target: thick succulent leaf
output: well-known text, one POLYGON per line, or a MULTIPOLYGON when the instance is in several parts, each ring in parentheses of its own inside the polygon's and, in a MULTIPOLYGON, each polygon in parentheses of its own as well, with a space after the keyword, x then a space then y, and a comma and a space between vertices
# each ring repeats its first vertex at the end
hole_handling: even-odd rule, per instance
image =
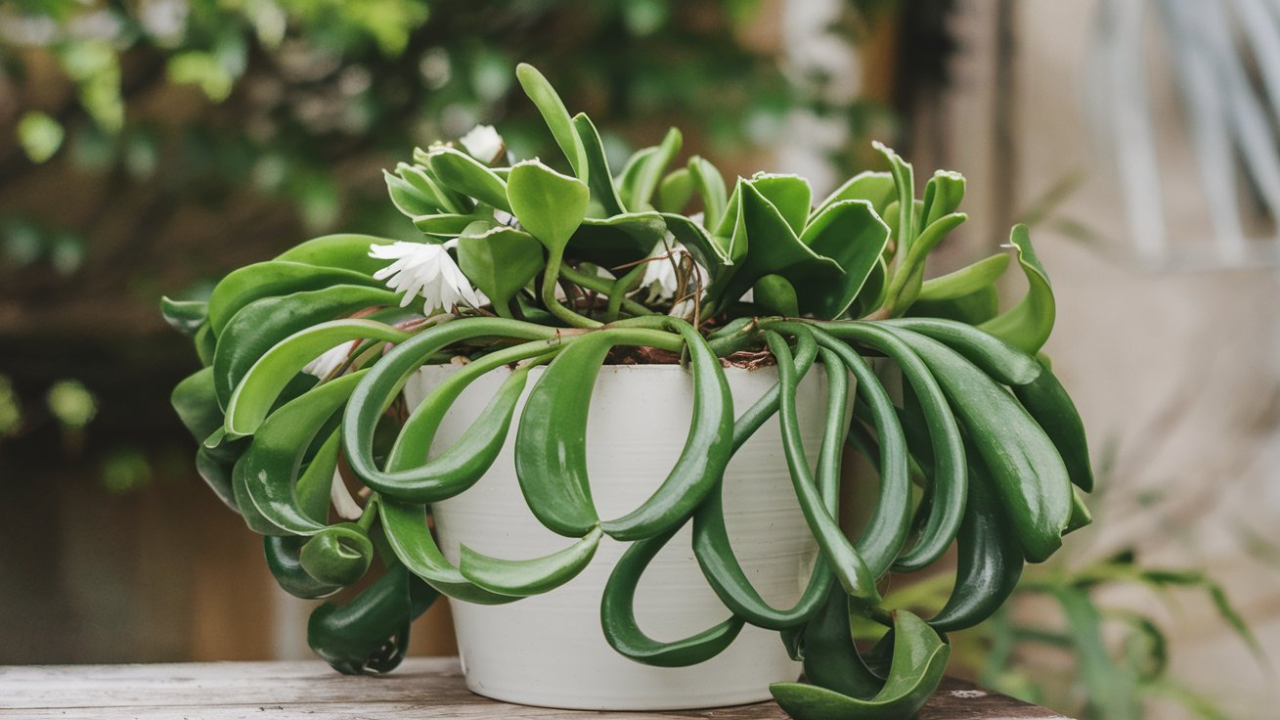
POLYGON ((235 463, 232 469, 232 488, 234 504, 248 528, 259 535, 285 535, 289 534, 264 517, 258 510, 249 493, 248 486, 250 477, 247 471, 248 466, 243 455, 235 463))
POLYGON ((774 206, 796 235, 800 235, 804 230, 809 216, 812 191, 806 179, 796 175, 759 173, 752 177, 751 185, 774 206))
POLYGON ((1073 488, 1072 507, 1071 513, 1066 527, 1063 532, 1064 536, 1070 533, 1088 526, 1093 522, 1092 514, 1079 488, 1073 488))
POLYGON ((964 197, 966 184, 965 177, 958 172, 938 170, 926 184, 921 213, 921 227, 926 228, 943 217, 956 211, 964 197))
POLYGON ((922 286, 926 262, 929 255, 950 232, 967 220, 967 216, 962 213, 953 213, 942 217, 927 227, 914 241, 905 255, 898 255, 901 259, 891 281, 889 292, 890 308, 895 315, 900 315, 914 302, 922 286))
MULTIPOLYGON (((916 216, 915 212, 913 168, 895 152, 879 142, 874 142, 873 147, 888 160, 895 185, 897 206, 896 219, 889 223, 894 232, 894 236, 897 241, 899 257, 904 257, 916 237, 916 216)), ((893 212, 891 208, 885 212, 893 212)))
POLYGON ((746 181, 739 184, 740 206, 729 256, 736 258, 743 254, 739 268, 728 278, 721 295, 736 299, 758 279, 766 274, 779 274, 790 277, 828 273, 832 277, 841 275, 842 270, 836 261, 816 253, 800 240, 775 206, 754 187, 754 181, 746 181))
POLYGON ((492 211, 478 207, 475 212, 468 214, 440 214, 419 216, 412 219, 415 226, 423 233, 439 242, 459 236, 469 227, 476 222, 494 221, 492 211))
POLYGON ((223 414, 214 389, 213 368, 206 367, 180 381, 171 394, 171 403, 183 424, 199 443, 223 426, 223 414))
POLYGON ((178 301, 165 297, 161 297, 161 313, 168 324, 172 327, 188 337, 193 337, 205 323, 208 315, 208 303, 203 301, 178 301))
POLYGON ((603 535, 602 531, 597 527, 578 541, 561 550, 545 556, 524 560, 512 560, 496 558, 479 553, 465 545, 461 546, 460 572, 478 586, 495 593, 517 597, 527 597, 548 592, 570 581, 582 572, 592 559, 603 535))
POLYGON ((565 254, 575 258, 587 261, 607 269, 613 269, 641 261, 648 256, 667 231, 667 222, 662 216, 653 211, 620 214, 606 219, 585 219, 573 234, 565 254))
POLYGON ((373 584, 366 588, 348 605, 342 607, 328 601, 314 610, 309 619, 307 631, 308 644, 314 652, 341 673, 350 675, 391 671, 401 662, 407 650, 410 623, 430 606, 438 596, 431 588, 414 578, 401 566, 395 566, 373 584))
POLYGON ((1071 398, 1051 370, 1046 367, 1031 382, 1013 387, 1014 394, 1031 415, 1041 426, 1053 442, 1064 462, 1073 483, 1086 492, 1091 492, 1095 484, 1084 425, 1071 398))
POLYGON ((453 190, 491 206, 511 213, 511 208, 508 201, 506 183, 486 166, 464 153, 451 148, 441 147, 432 151, 427 158, 428 166, 438 181, 453 190))
MULTIPOLYGON (((419 199, 419 205, 426 203, 432 208, 424 212, 404 213, 411 216, 435 212, 464 214, 472 210, 473 204, 466 196, 442 186, 433 178, 425 164, 398 163, 396 167, 396 175, 414 190, 419 199)), ((425 162, 428 158, 430 153, 421 153, 421 159, 425 162)))
POLYGON ((712 163, 698 156, 689 159, 687 167, 696 192, 702 201, 704 217, 703 224, 706 228, 715 228, 725 211, 727 203, 727 189, 722 175, 712 163))
POLYGON ((656 536, 631 543, 610 575, 601 599, 601 628, 607 642, 620 655, 646 665, 662 667, 685 667, 702 663, 724 651, 736 638, 745 624, 742 619, 734 615, 702 631, 677 640, 659 640, 648 636, 640 626, 635 613, 635 598, 637 587, 650 563, 677 532, 674 528, 656 536))
POLYGON ((1010 240, 1016 251, 1018 261, 1028 281, 1028 289, 1024 296, 1014 307, 981 325, 982 329, 1031 354, 1038 352, 1049 338, 1056 318, 1056 305, 1049 278, 1039 261, 1032 247, 1027 227, 1023 224, 1012 228, 1010 240))
POLYGON ((659 185, 657 207, 660 212, 667 213, 679 213, 687 206, 692 199, 694 191, 694 186, 691 172, 686 168, 678 168, 665 176, 659 185))
POLYGON ((884 218, 888 207, 896 198, 895 182, 891 173, 883 172, 864 171, 849 179, 820 203, 814 214, 819 214, 829 206, 835 203, 848 200, 864 200, 870 203, 877 214, 884 218))
POLYGON ((586 185, 590 180, 589 159, 583 142, 562 100, 548 81, 537 69, 530 65, 522 63, 516 69, 517 78, 526 94, 535 104, 557 143, 568 160, 577 178, 586 185))
POLYGON ((542 245, 529 234, 504 226, 497 226, 480 235, 464 235, 459 238, 457 249, 460 269, 495 305, 507 305, 520 290, 533 280, 536 275, 545 265, 542 245))
POLYGON ((438 546, 429 528, 426 510, 423 505, 403 503, 384 496, 378 507, 381 524, 389 545, 404 567, 442 593, 452 598, 473 603, 490 605, 508 603, 519 599, 513 596, 501 595, 482 589, 463 576, 457 567, 448 562, 438 546))
POLYGON ((600 204, 606 217, 617 215, 626 211, 613 179, 598 131, 587 115, 580 113, 572 118, 574 127, 583 145, 589 167, 589 183, 592 199, 600 204))
POLYGON ((435 196, 423 192, 400 176, 384 170, 383 174, 390 198, 394 206, 403 214, 410 217, 441 212, 443 208, 439 205, 435 196))
POLYGON ((272 346, 248 369, 230 397, 226 410, 225 431, 230 438, 252 435, 267 417, 268 413, 288 384, 309 362, 331 348, 344 343, 362 339, 372 339, 398 343, 409 337, 409 333, 379 322, 361 319, 345 319, 314 324, 288 336, 272 346))
POLYGON ((311 577, 303 567, 299 555, 308 538, 297 536, 267 536, 262 539, 262 555, 266 555, 266 566, 283 591, 306 600, 327 597, 343 588, 342 585, 328 584, 311 577))
POLYGON ((1008 599, 1015 590, 1025 563, 1020 542, 990 479, 981 464, 970 462, 968 471, 969 491, 963 519, 957 537, 956 583, 944 606, 928 623, 940 632, 955 632, 975 626, 991 617, 1008 599))
POLYGON ((798 294, 800 312, 822 319, 833 319, 842 315, 858 296, 875 270, 889 238, 888 226, 876 215, 868 201, 840 201, 829 206, 806 227, 800 241, 814 252, 837 263, 844 273, 832 273, 829 268, 820 268, 807 264, 788 274, 798 294))
POLYGON ((299 564, 307 574, 324 584, 346 586, 358 582, 367 572, 371 564, 375 550, 366 530, 354 523, 345 522, 324 527, 312 534, 310 538, 301 548, 299 554, 299 564))
POLYGON ((854 301, 846 311, 846 315, 851 318, 861 318, 870 314, 882 306, 888 289, 888 265, 883 253, 875 262, 854 301))
POLYGON ((628 193, 628 188, 634 188, 638 181, 638 177, 648 159, 655 155, 659 149, 655 146, 638 149, 629 157, 622 170, 618 175, 615 183, 618 188, 624 203, 628 210, 635 211, 643 210, 627 203, 628 193))
POLYGON ((744 180, 739 179, 727 202, 726 208, 712 234, 713 240, 721 246, 721 253, 727 260, 727 265, 738 265, 748 252, 747 229, 746 222, 742 212, 744 180))
POLYGON ((213 362, 215 388, 220 402, 226 406, 243 377, 256 362, 276 344, 294 333, 324 322, 375 306, 395 306, 401 298, 393 292, 366 287, 349 285, 336 285, 320 290, 296 292, 286 296, 265 298, 252 302, 239 311, 226 326, 215 351, 213 362))
POLYGON ((317 520, 300 504, 294 489, 305 451, 334 414, 344 405, 364 373, 360 371, 323 384, 282 406, 263 422, 243 458, 248 496, 262 517, 287 534, 312 535, 325 529, 325 523, 317 520))
POLYGON ((1037 422, 1009 392, 963 356, 941 343, 918 333, 895 327, 894 332, 911 346, 929 366, 951 402, 958 418, 962 421, 993 481, 1014 525, 1029 562, 1042 562, 1058 548, 1071 511, 1071 484, 1067 469, 1054 444, 1037 422))
POLYGON ((756 281, 753 287, 753 301, 764 314, 794 317, 800 314, 796 288, 787 279, 780 275, 765 275, 756 281))
POLYGON ((268 297, 287 295, 298 291, 317 290, 340 284, 382 288, 384 283, 373 279, 371 275, 353 271, 296 262, 275 260, 247 265, 230 273, 217 284, 210 297, 208 305, 208 318, 214 332, 220 334, 233 316, 251 302, 268 297))
POLYGON ((588 187, 580 180, 560 174, 538 161, 524 161, 513 167, 508 180, 507 189, 512 211, 525 230, 545 245, 553 254, 562 252, 570 239, 582 223, 585 216, 590 197, 588 187))
POLYGON ((998 313, 998 292, 995 284, 1009 266, 1010 255, 1002 253, 981 260, 971 265, 946 275, 925 281, 916 300, 907 310, 907 317, 929 317, 946 319, 977 325, 994 318, 998 313))
POLYGON ((358 234, 335 234, 312 239, 295 246, 274 258, 275 261, 293 262, 352 271, 371 276, 386 265, 386 260, 371 258, 369 252, 371 246, 395 243, 394 239, 358 234))
POLYGON ((904 610, 894 611, 893 657, 884 686, 876 695, 866 700, 814 685, 798 683, 777 683, 769 686, 774 698, 787 713, 797 720, 899 720, 915 716, 941 682, 949 657, 950 647, 941 636, 916 616, 904 610))
POLYGON ((673 162, 683 143, 682 135, 678 129, 671 128, 655 151, 646 155, 636 163, 632 172, 624 173, 622 185, 622 199, 627 208, 636 211, 653 209, 651 202, 666 168, 673 162))
POLYGON ((924 282, 917 300, 931 301, 962 298, 988 287, 993 287, 995 282, 1003 275, 1010 262, 1009 254, 1002 253, 984 259, 956 271, 924 282))
POLYGON ((840 586, 833 584, 824 603, 803 630, 800 640, 806 680, 816 686, 852 697, 873 698, 883 687, 883 680, 873 674, 867 666, 854 643, 851 626, 850 599, 840 586))
POLYGON ((938 300, 922 300, 918 298, 908 309, 904 317, 938 318, 952 320, 972 325, 978 325, 995 317, 998 313, 998 292, 994 286, 987 286, 965 296, 938 300))
POLYGON ((321 444, 309 461, 299 477, 294 489, 298 506, 309 518, 320 523, 327 523, 333 483, 341 449, 341 436, 339 430, 335 428, 321 444))
POLYGON ((722 247, 707 231, 703 226, 682 215, 674 214, 663 214, 663 218, 670 233, 694 255, 695 259, 703 268, 707 269, 712 279, 717 277, 728 263, 722 247))
POLYGON ((211 365, 216 348, 217 339, 210 326, 206 322, 196 331, 193 337, 193 344, 198 358, 202 366, 207 367, 211 365))
POLYGON ((216 458, 208 449, 202 447, 196 452, 195 465, 198 473, 219 499, 229 508, 233 511, 239 513, 233 489, 233 471, 234 461, 230 462, 216 458))

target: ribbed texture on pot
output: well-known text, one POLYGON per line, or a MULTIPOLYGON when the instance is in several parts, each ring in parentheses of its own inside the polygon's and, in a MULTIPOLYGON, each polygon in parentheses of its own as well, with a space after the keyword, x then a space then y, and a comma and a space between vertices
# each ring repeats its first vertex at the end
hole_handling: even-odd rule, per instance
MULTIPOLYGON (((703 665, 673 669, 648 667, 619 656, 607 645, 599 626, 599 602, 604 583, 627 545, 604 538, 590 566, 570 583, 548 594, 498 607, 451 603, 468 686, 477 693, 509 702, 583 709, 644 710, 709 707, 767 700, 769 682, 796 680, 800 666, 789 659, 776 633, 748 626, 725 652, 703 665)), ((588 446, 592 491, 601 519, 618 517, 640 505, 665 478, 684 444, 692 407, 692 378, 678 366, 606 366, 600 373, 591 405, 588 446)), ((731 541, 747 573, 764 598, 779 607, 794 605, 807 579, 818 550, 801 516, 789 479, 775 417, 733 458, 725 478, 725 511, 731 541)), ((488 474, 466 493, 435 506, 438 538, 448 560, 458 562, 460 542, 482 553, 512 559, 542 556, 573 542, 542 527, 525 505, 514 470, 513 447, 516 431, 514 422, 505 447, 488 474)), ((658 640, 680 639, 724 620, 729 614, 704 579, 690 548, 691 529, 686 527, 657 555, 637 590, 636 618, 647 633, 658 640)), ((446 418, 432 448, 435 453, 458 440, 491 397, 507 373, 500 371, 486 376, 467 389, 446 418)), ((815 461, 821 439, 827 385, 821 367, 815 367, 797 391, 802 433, 811 463, 815 461)), ((777 380, 775 369, 726 369, 737 414, 745 410, 777 380)), ((424 367, 405 387, 412 406, 454 368, 447 366, 424 367)), ((541 368, 531 374, 530 388, 541 376, 541 368)))

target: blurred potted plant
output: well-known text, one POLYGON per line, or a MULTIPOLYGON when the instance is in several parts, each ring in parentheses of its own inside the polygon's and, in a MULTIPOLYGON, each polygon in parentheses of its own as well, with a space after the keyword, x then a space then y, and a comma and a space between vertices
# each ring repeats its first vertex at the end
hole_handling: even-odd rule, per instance
POLYGON ((1042 562, 1088 517, 1078 493, 1093 485, 1082 426, 1063 387, 1035 356, 1053 328, 1055 301, 1023 227, 1011 239, 1030 289, 1014 307, 998 314, 994 284, 1011 262, 1005 254, 925 283, 929 252, 960 223, 964 178, 952 172, 935 173, 917 201, 911 166, 882 146, 892 171, 862 173, 816 204, 804 178, 761 173, 727 188, 715 166, 698 157, 669 172, 682 143, 678 130, 636 154, 615 178, 589 117, 571 115, 541 73, 522 65, 517 75, 568 160, 566 175, 535 159, 511 163, 499 136, 489 128, 422 150, 386 176, 392 200, 423 234, 411 243, 351 234, 321 237, 226 276, 206 302, 164 302, 169 321, 192 335, 205 367, 176 387, 173 404, 201 443, 196 462, 209 485, 264 538, 268 565, 286 591, 319 598, 361 581, 375 560, 386 570, 346 605, 324 603, 310 617, 312 648, 341 672, 388 671, 404 656, 410 622, 442 594, 454 600, 462 659, 472 690, 508 701, 600 709, 698 707, 776 698, 794 717, 906 717, 922 705, 942 677, 949 651, 944 636, 993 614, 1012 591, 1025 561, 1042 562), (955 541, 960 551, 955 590, 932 619, 882 609, 879 583, 889 572, 916 572, 937 560, 955 541), (865 527, 847 535, 837 522, 842 450, 847 444, 872 461, 879 473, 878 501, 865 527), (850 636, 851 615, 893 628, 876 647, 861 651, 850 636), (870 365, 884 357, 903 380, 895 399, 870 365), (780 610, 787 586, 805 591, 780 610))

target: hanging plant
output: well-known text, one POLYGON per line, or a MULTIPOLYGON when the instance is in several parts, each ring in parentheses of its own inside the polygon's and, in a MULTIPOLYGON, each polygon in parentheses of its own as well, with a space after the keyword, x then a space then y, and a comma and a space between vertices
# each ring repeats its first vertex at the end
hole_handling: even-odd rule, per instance
POLYGON ((343 673, 390 671, 404 655, 410 622, 442 594, 462 603, 501 604, 552 591, 582 573, 606 537, 629 544, 601 593, 600 628, 614 651, 641 663, 673 668, 701 663, 725 650, 746 624, 778 632, 808 681, 773 685, 776 700, 796 718, 907 717, 919 709, 940 681, 949 655, 945 634, 981 623, 1010 596, 1025 562, 1045 561, 1088 517, 1079 495, 1093 486, 1084 433, 1073 403, 1038 353, 1054 326, 1054 294, 1022 226, 1010 238, 1029 290, 1013 307, 998 313, 995 284, 1011 262, 1003 253, 937 279, 924 280, 928 254, 967 217, 958 211, 966 185, 958 173, 936 172, 917 199, 912 167, 881 145, 890 172, 862 172, 818 202, 800 176, 761 173, 728 187, 715 166, 699 156, 672 170, 682 139, 675 129, 613 174, 589 117, 570 114, 541 73, 522 65, 517 75, 566 158, 565 174, 536 158, 514 162, 491 129, 420 151, 386 176, 391 200, 423 233, 411 243, 351 234, 321 237, 227 275, 206 302, 165 302, 165 316, 193 339, 205 367, 178 385, 172 400, 200 444, 196 466, 221 499, 264 537, 268 565, 284 589, 303 598, 325 597, 360 580, 376 563, 386 571, 346 606, 322 605, 313 613, 308 634, 314 650, 343 673), (680 457, 649 498, 627 514, 600 517, 587 471, 588 411, 597 374, 611 361, 683 364, 692 380, 692 418, 680 457), (720 488, 733 454, 776 417, 796 499, 821 555, 801 599, 788 610, 771 606, 753 586, 728 539, 720 488), (524 502, 543 527, 574 541, 560 552, 533 559, 498 558, 462 546, 457 563, 447 560, 428 523, 430 506, 469 491, 509 445, 524 502), (658 550, 691 524, 693 553, 730 619, 689 638, 669 643, 646 636, 633 611, 637 584, 658 550), (889 573, 919 572, 954 545, 959 554, 952 598, 932 619, 882 608, 881 584, 889 573), (850 534, 837 521, 842 449, 848 445, 879 469, 879 499, 864 530, 850 534), (492 372, 505 379, 458 442, 432 454, 432 442, 462 390, 492 372), (816 470, 806 457, 796 390, 816 366, 823 368, 829 397, 816 470), (775 365, 776 383, 748 408, 735 408, 725 367, 775 365), (401 390, 422 367, 453 362, 461 366, 409 408, 401 390), (850 633, 850 616, 867 617, 893 628, 876 647, 859 649, 850 633), (354 500, 337 472, 342 458, 362 488, 354 500), (885 386, 886 372, 901 377, 900 392, 885 386))

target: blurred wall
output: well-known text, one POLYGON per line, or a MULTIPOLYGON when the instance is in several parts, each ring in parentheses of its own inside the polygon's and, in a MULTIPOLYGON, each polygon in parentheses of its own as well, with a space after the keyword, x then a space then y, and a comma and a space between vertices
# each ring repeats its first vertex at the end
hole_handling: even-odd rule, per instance
MULTIPOLYGON (((989 254, 1004 238, 1001 230, 1077 177, 1083 180, 1033 231, 1038 253, 1052 277, 1058 302, 1058 323, 1047 350, 1084 416, 1103 487, 1096 525, 1067 541, 1064 551, 1075 567, 1125 548, 1136 548, 1147 565, 1205 569, 1224 584, 1266 648, 1280 642, 1280 471, 1276 470, 1277 308, 1280 292, 1276 268, 1194 273, 1147 274, 1123 259, 1129 240, 1114 176, 1096 139, 1088 134, 1082 108, 1090 90, 1084 82, 1098 2, 993 2, 960 0, 953 20, 960 52, 951 64, 952 88, 924 111, 947 117, 946 138, 918 138, 915 168, 950 167, 969 177, 968 233, 948 251, 957 264, 989 254), (1012 38, 996 36, 1000 5, 1012 5, 1012 38)), ((1280 675, 1258 664, 1204 598, 1190 594, 1171 606, 1145 593, 1126 591, 1103 600, 1161 616, 1173 639, 1173 672, 1193 689, 1212 696, 1241 717, 1259 717, 1259 708, 1275 708, 1280 675)), ((1158 85, 1153 97, 1158 136, 1175 150, 1164 168, 1171 228, 1192 229, 1208 225, 1194 196, 1196 171, 1187 151, 1177 152, 1180 106, 1169 88, 1158 85)), ((1162 707, 1156 717, 1180 717, 1179 711, 1162 707)))

